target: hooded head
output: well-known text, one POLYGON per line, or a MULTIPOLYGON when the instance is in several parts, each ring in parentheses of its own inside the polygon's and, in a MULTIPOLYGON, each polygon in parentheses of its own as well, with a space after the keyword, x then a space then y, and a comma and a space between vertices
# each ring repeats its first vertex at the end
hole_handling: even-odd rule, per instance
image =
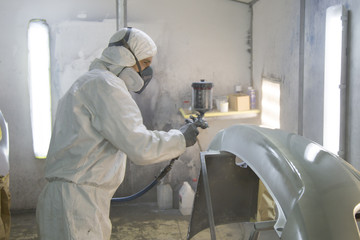
MULTIPOLYGON (((132 27, 130 31, 129 28, 123 28, 118 31, 110 38, 108 47, 104 49, 101 56, 99 60, 105 64, 108 70, 119 76, 119 77, 124 80, 129 90, 136 92, 140 90, 144 85, 144 81, 138 73, 134 70, 133 66, 136 66, 138 64, 136 60, 140 61, 156 55, 157 48, 154 42, 147 34, 140 30, 132 27), (122 44, 117 44, 123 39, 126 41, 127 47, 122 44), (123 38, 127 37, 128 37, 127 41, 123 38), (130 35, 126 36, 127 31, 130 35)), ((94 68, 95 63, 94 62, 90 68, 94 68)))

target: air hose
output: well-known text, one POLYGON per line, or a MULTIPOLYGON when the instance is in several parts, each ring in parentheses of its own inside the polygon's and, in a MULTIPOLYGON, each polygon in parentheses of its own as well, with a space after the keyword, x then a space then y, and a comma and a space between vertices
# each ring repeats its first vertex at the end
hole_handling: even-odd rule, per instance
MULTIPOLYGON (((170 162, 161 172, 150 184, 138 192, 132 195, 124 197, 114 198, 111 199, 111 202, 121 202, 130 201, 135 199, 143 195, 147 192, 153 187, 160 182, 161 179, 165 177, 165 176, 172 168, 173 163, 178 159, 178 157, 173 159, 170 162)), ((203 118, 205 112, 200 112, 200 114, 197 114, 197 118, 191 115, 190 118, 192 119, 186 119, 186 123, 195 123, 195 126, 204 129, 208 128, 208 124, 207 123, 203 118)), ((200 149, 202 149, 200 145, 199 141, 197 141, 199 145, 200 149)))
POLYGON ((155 179, 147 186, 138 192, 129 196, 114 198, 111 199, 111 202, 121 202, 130 201, 135 199, 143 195, 147 192, 153 187, 159 183, 161 179, 165 177, 166 175, 172 168, 173 163, 178 159, 178 157, 173 159, 172 159, 168 165, 163 169, 159 175, 160 176, 155 177, 155 179))

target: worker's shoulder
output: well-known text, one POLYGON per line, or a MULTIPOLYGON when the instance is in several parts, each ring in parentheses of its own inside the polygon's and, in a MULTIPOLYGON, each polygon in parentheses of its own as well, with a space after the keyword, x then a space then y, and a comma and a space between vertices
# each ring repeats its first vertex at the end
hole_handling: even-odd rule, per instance
POLYGON ((96 88, 96 85, 98 85, 102 83, 105 83, 106 75, 107 75, 106 71, 99 69, 95 69, 87 72, 82 75, 75 81, 71 87, 68 92, 72 95, 76 95, 84 91, 86 92, 91 88, 96 88))
POLYGON ((84 76, 89 79, 100 80, 105 80, 109 78, 117 78, 114 74, 107 70, 103 69, 94 69, 90 70, 82 76, 84 77, 84 76))
POLYGON ((122 90, 127 89, 125 83, 119 78, 111 72, 107 70, 101 69, 93 69, 86 73, 78 80, 80 84, 80 85, 89 87, 91 86, 95 86, 105 85, 111 88, 122 89, 122 90))

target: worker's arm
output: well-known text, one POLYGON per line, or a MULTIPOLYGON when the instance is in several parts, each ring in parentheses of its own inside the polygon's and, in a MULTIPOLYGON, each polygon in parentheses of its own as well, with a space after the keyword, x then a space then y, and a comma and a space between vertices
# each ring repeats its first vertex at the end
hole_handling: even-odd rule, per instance
POLYGON ((88 100, 92 117, 91 121, 93 126, 110 142, 120 150, 127 154, 129 158, 137 164, 143 165, 148 164, 155 163, 174 158, 182 154, 185 150, 185 139, 181 131, 173 129, 167 132, 163 131, 150 131, 144 125, 140 110, 128 91, 123 81, 105 70, 102 74, 106 81, 99 81, 95 89, 87 89, 90 93, 94 90, 94 94, 90 94, 88 100))

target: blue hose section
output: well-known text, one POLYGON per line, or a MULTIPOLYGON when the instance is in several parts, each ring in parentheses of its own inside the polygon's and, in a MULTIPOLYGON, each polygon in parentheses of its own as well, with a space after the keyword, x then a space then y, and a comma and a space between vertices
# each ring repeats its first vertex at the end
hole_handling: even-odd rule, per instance
POLYGON ((151 189, 154 186, 159 182, 158 179, 155 179, 155 180, 143 189, 140 191, 132 195, 124 197, 113 198, 112 197, 111 202, 124 202, 133 200, 141 196, 151 189))
POLYGON ((170 161, 170 162, 162 171, 159 175, 159 176, 155 178, 156 179, 143 189, 136 193, 132 195, 124 197, 113 198, 112 197, 111 202, 124 202, 133 200, 141 196, 147 192, 159 182, 171 169, 173 164, 177 158, 175 158, 170 161))

